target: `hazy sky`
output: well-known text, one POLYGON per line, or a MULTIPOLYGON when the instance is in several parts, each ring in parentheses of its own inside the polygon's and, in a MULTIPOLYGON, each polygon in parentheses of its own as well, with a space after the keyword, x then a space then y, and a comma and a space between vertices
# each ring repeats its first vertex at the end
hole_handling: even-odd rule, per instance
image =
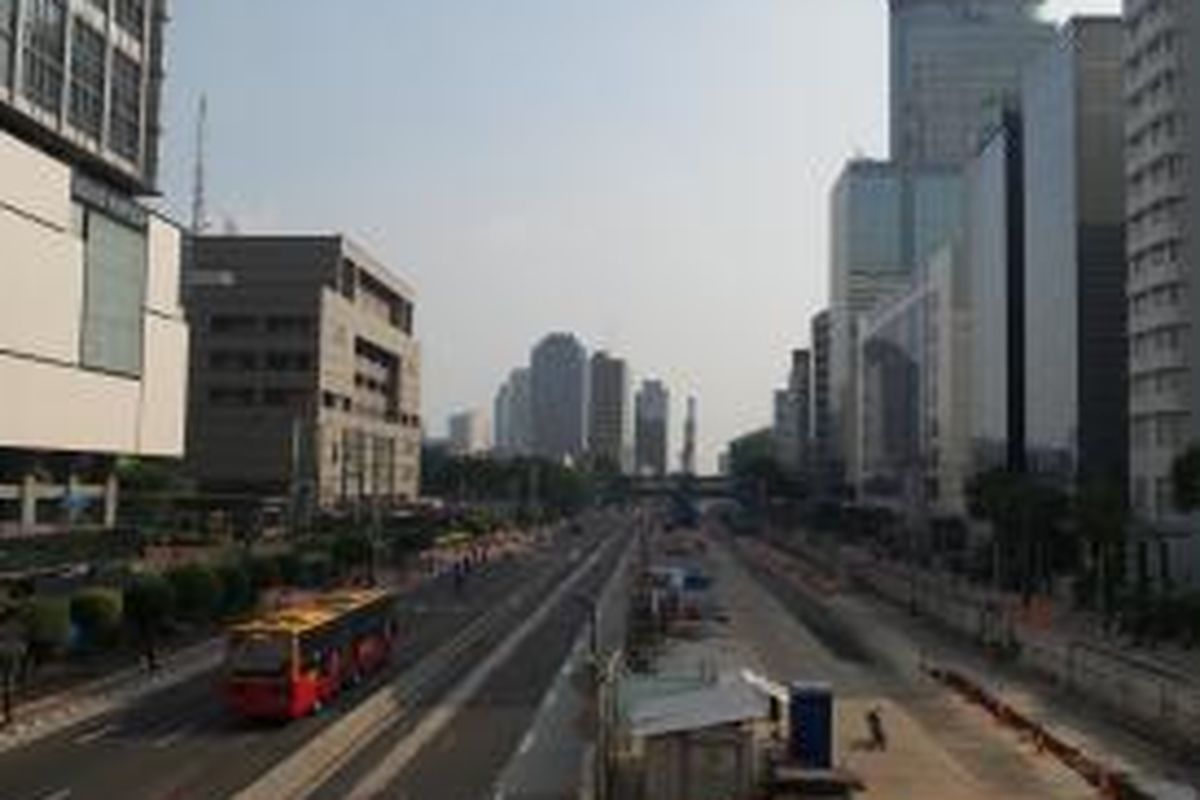
MULTIPOLYGON (((772 388, 785 380, 790 348, 808 345, 808 320, 826 298, 827 192, 844 158, 857 154, 886 155, 886 19, 883 0, 317 0, 175 0, 169 37, 163 189, 180 219, 187 219, 197 98, 203 89, 210 97, 209 206, 218 229, 231 219, 242 232, 345 231, 418 286, 418 331, 424 347, 424 413, 431 432, 441 431, 447 413, 465 407, 488 408, 498 382, 544 332, 563 329, 628 358, 638 377, 662 376, 674 391, 673 456, 679 445, 684 394, 700 396, 701 468, 711 469, 720 448, 735 434, 770 422, 772 388)), ((1120 0, 1050 0, 1047 13, 1116 12, 1120 0)))

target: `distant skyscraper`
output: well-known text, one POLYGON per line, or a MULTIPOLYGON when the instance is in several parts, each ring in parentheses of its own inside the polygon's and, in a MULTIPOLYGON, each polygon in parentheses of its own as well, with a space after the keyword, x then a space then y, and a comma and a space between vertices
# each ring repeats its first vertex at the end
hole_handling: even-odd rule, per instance
POLYGON ((891 158, 902 165, 963 165, 977 153, 981 132, 1000 115, 1006 101, 1019 92, 1021 70, 1054 40, 1054 25, 1040 19, 1035 10, 1042 0, 890 0, 891 158))
POLYGON ((531 360, 531 402, 533 429, 533 452, 540 456, 555 460, 578 460, 585 454, 587 438, 588 363, 586 349, 572 334, 555 333, 547 336, 534 348, 531 360))
POLYGON ((511 390, 509 382, 505 381, 498 389, 493 402, 493 450, 498 454, 505 455, 510 453, 511 445, 511 428, 510 415, 511 409, 510 394, 511 390))
POLYGON ((511 454, 521 456, 530 455, 533 451, 533 429, 531 375, 531 368, 523 367, 511 370, 508 381, 508 404, 507 425, 508 431, 507 448, 511 454))
POLYGON ((451 453, 455 455, 476 455, 482 453, 488 449, 486 420, 483 413, 477 410, 468 410, 451 415, 448 420, 449 448, 451 453))
POLYGON ((837 457, 831 411, 831 332, 831 313, 826 309, 814 315, 811 322, 812 374, 812 403, 810 435, 812 443, 812 463, 814 483, 817 491, 824 493, 833 489, 841 470, 837 457))
POLYGON ((793 350, 792 363, 787 387, 775 392, 773 436, 777 459, 784 468, 792 474, 799 475, 807 465, 809 446, 809 419, 811 411, 811 358, 808 350, 793 350))
POLYGON ((858 320, 888 298, 903 292, 918 279, 938 248, 958 233, 962 221, 963 183, 960 170, 949 167, 903 169, 891 162, 858 159, 847 163, 831 194, 830 302, 829 325, 830 343, 830 421, 832 446, 837 448, 837 458, 826 466, 845 464, 848 473, 854 474, 857 439, 856 424, 858 320))
POLYGON ((668 469, 669 393, 664 384, 657 380, 648 380, 643 382, 636 400, 636 469, 639 474, 665 475, 668 469))
POLYGON ((684 444, 681 456, 681 467, 684 475, 696 475, 696 466, 697 428, 698 424, 697 413, 697 399, 693 396, 687 399, 687 414, 684 429, 684 444))
POLYGON ((1128 358, 1131 494, 1135 512, 1144 519, 1161 520, 1177 514, 1172 501, 1171 470, 1174 459, 1200 436, 1200 245, 1197 216, 1200 152, 1200 71, 1194 68, 1200 58, 1200 4, 1189 2, 1162 3, 1157 0, 1126 0, 1124 7, 1125 31, 1125 88, 1128 358))
MULTIPOLYGON (((1124 142, 1124 109, 1122 99, 1122 24, 1118 17, 1080 17, 1065 25, 1056 44, 1025 74, 1023 89, 1026 281, 1024 294, 1026 393, 1025 418, 1029 468, 1069 486, 1098 480, 1122 488, 1127 480, 1127 431, 1120 421, 1127 419, 1124 142)), ((1145 383, 1154 385, 1162 373, 1154 372, 1145 383)))
POLYGON ((625 360, 612 357, 602 350, 592 355, 590 382, 589 450, 592 458, 598 461, 602 460, 622 472, 632 472, 632 416, 630 406, 629 370, 625 360))

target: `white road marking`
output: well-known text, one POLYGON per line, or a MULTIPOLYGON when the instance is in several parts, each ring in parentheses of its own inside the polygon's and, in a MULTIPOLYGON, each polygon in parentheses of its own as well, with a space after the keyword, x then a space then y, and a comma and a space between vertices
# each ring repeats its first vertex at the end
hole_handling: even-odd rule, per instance
POLYGON ((71 788, 64 788, 50 793, 42 797, 40 800, 67 800, 72 796, 73 792, 71 788))
POLYGON ((536 741, 536 734, 535 730, 531 728, 523 737, 518 749, 518 753, 522 755, 526 754, 536 741))
POLYGON ((189 736, 196 730, 196 726, 192 725, 188 725, 158 738, 152 742, 152 746, 157 749, 166 749, 171 747, 180 741, 189 736))
POLYGON ((87 745, 93 743, 117 730, 117 724, 109 723, 81 734, 74 739, 75 745, 87 745))

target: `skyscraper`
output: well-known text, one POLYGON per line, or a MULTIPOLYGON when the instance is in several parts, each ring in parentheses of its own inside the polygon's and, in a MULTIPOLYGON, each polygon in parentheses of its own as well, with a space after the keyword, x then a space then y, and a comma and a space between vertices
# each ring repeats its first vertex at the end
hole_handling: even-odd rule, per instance
POLYGON ((775 392, 773 435, 776 458, 789 473, 798 476, 808 465, 809 449, 809 418, 811 414, 811 359, 809 350, 794 350, 787 386, 775 392))
POLYGON ((1088 17, 1071 20, 1062 30, 1059 40, 1025 72, 1022 91, 1025 206, 1025 420, 1029 470, 1059 479, 1064 486, 1101 481, 1122 491, 1127 478, 1126 386, 1124 125, 1122 97, 1122 25, 1118 17, 1088 17))
POLYGON ((697 399, 693 396, 689 396, 687 402, 687 413, 684 428, 684 443, 681 455, 681 470, 684 475, 696 475, 696 470, 698 421, 697 414, 697 399))
POLYGON ((1156 0, 1125 0, 1125 97, 1127 277, 1131 496, 1136 514, 1155 521, 1174 514, 1170 478, 1173 459, 1200 434, 1200 371, 1194 367, 1200 352, 1200 294, 1200 241, 1196 223, 1197 164, 1200 123, 1200 7, 1194 2, 1163 3, 1156 0))
POLYGON ((598 351, 591 358, 589 422, 589 453, 596 463, 603 463, 622 472, 632 472, 632 417, 630 406, 629 368, 624 360, 612 357, 604 351, 598 351))
POLYGON ((542 339, 533 350, 531 360, 531 402, 533 429, 533 453, 549 459, 578 461, 585 454, 587 439, 588 362, 585 347, 570 333, 553 333, 542 339))
POLYGON ((1021 69, 1054 40, 1054 26, 1038 17, 1036 10, 1042 0, 890 0, 891 158, 904 166, 948 165, 960 166, 978 151, 980 133, 1001 114, 1005 102, 1019 92, 1021 69))
POLYGON ((905 170, 893 162, 860 159, 848 162, 832 191, 830 215, 831 232, 829 284, 831 289, 829 318, 830 440, 839 457, 826 465, 844 464, 849 476, 856 472, 857 435, 858 320, 889 298, 902 294, 920 275, 936 251, 961 229, 964 188, 960 170, 939 165, 905 170))
POLYGON ((533 426, 531 388, 531 371, 527 366, 511 370, 508 380, 507 449, 511 455, 526 456, 533 452, 533 426))
POLYGON ((497 390, 493 403, 493 449, 496 454, 509 454, 511 446, 511 425, 509 417, 511 408, 510 397, 511 388, 507 379, 497 390))
MULTIPOLYGON (((180 229, 139 202, 138 197, 153 192, 157 173, 165 7, 164 0, 124 0, 115 3, 54 0, 3 0, 0 4, 0 262, 6 285, 0 296, 0 464, 0 496, 13 499, 15 529, 32 532, 44 525, 112 526, 117 518, 116 460, 120 455, 182 456, 186 399, 188 332, 180 302, 180 229), (49 497, 66 497, 70 510, 63 516, 57 503, 39 502, 49 497)), ((0 528, 8 528, 9 514, 0 512, 0 528)))
POLYGON ((810 336, 812 355, 812 408, 810 424, 810 436, 812 443, 812 464, 814 484, 818 492, 826 493, 833 490, 841 469, 837 457, 831 411, 831 387, 830 364, 831 359, 830 312, 826 309, 813 316, 810 325, 810 336))
POLYGON ((670 395, 666 387, 660 380, 648 380, 643 382, 636 399, 636 468, 638 473, 661 476, 668 472, 668 444, 670 395))

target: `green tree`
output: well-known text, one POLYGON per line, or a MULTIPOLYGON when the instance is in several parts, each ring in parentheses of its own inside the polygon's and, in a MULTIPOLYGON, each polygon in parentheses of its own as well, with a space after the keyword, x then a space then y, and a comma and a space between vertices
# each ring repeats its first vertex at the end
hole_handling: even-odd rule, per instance
POLYGON ((251 607, 254 602, 254 591, 248 569, 240 563, 228 563, 217 568, 216 572, 221 589, 221 598, 220 609, 222 614, 231 615, 242 613, 251 607))
POLYGON ((146 573, 135 577, 125 589, 124 602, 125 618, 142 646, 150 671, 157 669, 156 644, 169 622, 175 606, 175 594, 171 583, 163 577, 155 573, 146 573))
POLYGON ((215 618, 222 605, 222 589, 219 578, 213 569, 205 565, 192 563, 169 570, 166 576, 174 591, 175 599, 175 612, 179 618, 192 623, 206 623, 215 618))
POLYGON ((978 474, 967 486, 968 507, 972 516, 991 522, 994 536, 993 553, 993 580, 1002 586, 1019 589, 1027 601, 1035 591, 1046 589, 1051 575, 1062 567, 1071 546, 1063 525, 1069 509, 1067 496, 1055 487, 1037 481, 1024 474, 1003 470, 994 470, 978 474))
POLYGON ((1125 582, 1125 556, 1128 512, 1124 496, 1120 488, 1108 481, 1090 481, 1081 485, 1077 491, 1073 508, 1076 529, 1086 549, 1086 557, 1082 579, 1094 585, 1106 628, 1116 619, 1117 603, 1125 582))
POLYGON ((35 596, 26 601, 22 610, 22 616, 27 644, 31 654, 38 663, 62 653, 70 643, 71 631, 71 621, 69 599, 64 596, 35 596))
POLYGON ((77 627, 86 646, 93 648, 105 648, 114 645, 119 637, 123 613, 121 592, 105 587, 89 587, 77 591, 70 599, 70 618, 77 627))

